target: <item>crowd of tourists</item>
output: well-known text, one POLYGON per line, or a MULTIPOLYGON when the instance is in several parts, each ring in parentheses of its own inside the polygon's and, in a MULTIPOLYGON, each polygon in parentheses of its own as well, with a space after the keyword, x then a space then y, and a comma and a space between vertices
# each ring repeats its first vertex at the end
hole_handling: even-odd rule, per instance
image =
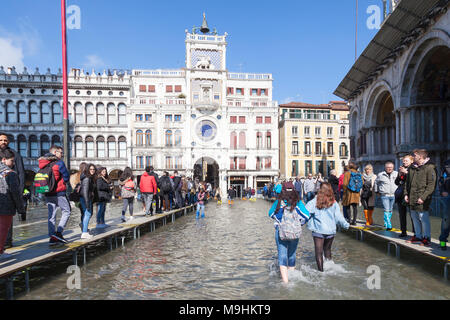
POLYGON ((408 242, 425 246, 431 246, 430 211, 432 200, 438 190, 442 211, 441 233, 439 238, 441 250, 445 250, 450 230, 450 159, 445 162, 442 172, 438 173, 435 165, 430 159, 426 150, 417 149, 401 159, 402 164, 396 172, 394 162, 387 161, 382 172, 375 174, 372 165, 367 164, 360 173, 356 164, 352 161, 344 168, 344 172, 338 177, 335 170, 331 170, 329 178, 324 179, 320 174, 314 177, 310 173, 307 178, 282 179, 276 184, 265 185, 263 193, 266 198, 277 198, 268 215, 275 220, 275 236, 278 252, 278 261, 283 282, 288 282, 288 270, 295 268, 295 257, 302 226, 306 224, 313 236, 318 270, 323 272, 323 254, 326 259, 331 259, 331 247, 336 231, 336 224, 346 229, 351 225, 357 225, 358 207, 362 205, 367 227, 373 225, 373 216, 377 195, 380 199, 383 209, 384 228, 388 231, 392 230, 392 219, 394 204, 397 204, 401 232, 399 236, 408 242), (408 238, 407 229, 408 211, 410 216, 413 236, 408 238), (342 213, 338 203, 342 204, 342 213))

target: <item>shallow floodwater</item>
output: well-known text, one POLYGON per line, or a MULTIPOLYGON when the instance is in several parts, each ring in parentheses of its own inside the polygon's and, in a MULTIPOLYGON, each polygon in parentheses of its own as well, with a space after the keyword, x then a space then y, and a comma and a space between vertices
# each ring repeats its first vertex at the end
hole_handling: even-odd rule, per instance
MULTIPOLYGON (((362 242, 356 240, 353 233, 338 233, 333 244, 333 261, 326 264, 324 273, 317 272, 311 233, 305 228, 298 248, 296 270, 290 273, 290 284, 282 284, 277 265, 277 253, 275 244, 273 221, 266 216, 271 203, 261 200, 256 202, 236 201, 230 208, 226 203, 218 207, 214 202, 207 205, 205 219, 197 221, 194 214, 179 218, 173 223, 157 228, 155 232, 143 234, 140 239, 127 241, 124 248, 119 248, 112 251, 102 250, 95 256, 89 256, 87 264, 81 267, 81 289, 69 290, 66 284, 69 275, 64 273, 55 274, 51 266, 44 267, 45 279, 32 286, 31 292, 18 298, 25 299, 228 299, 444 299, 450 299, 450 287, 442 277, 443 267, 420 255, 402 250, 402 260, 387 256, 386 244, 375 239, 366 239, 362 242), (381 273, 381 288, 370 290, 367 285, 369 274, 366 269, 372 265, 379 266, 381 273)), ((120 213, 120 203, 113 203, 106 214, 116 219, 120 213)), ((433 217, 433 238, 437 231, 439 219, 433 217)), ((74 214, 72 225, 79 222, 78 216, 74 214)), ((382 221, 381 213, 374 219, 382 221)))

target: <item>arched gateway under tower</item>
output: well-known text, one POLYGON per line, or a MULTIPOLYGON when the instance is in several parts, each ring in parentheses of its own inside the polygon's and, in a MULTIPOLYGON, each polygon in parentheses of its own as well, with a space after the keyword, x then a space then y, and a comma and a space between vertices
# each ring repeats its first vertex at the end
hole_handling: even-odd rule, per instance
POLYGON ((196 162, 194 166, 194 179, 197 179, 202 182, 203 181, 211 184, 213 188, 215 187, 219 187, 219 166, 217 162, 213 159, 209 157, 200 157, 196 162))

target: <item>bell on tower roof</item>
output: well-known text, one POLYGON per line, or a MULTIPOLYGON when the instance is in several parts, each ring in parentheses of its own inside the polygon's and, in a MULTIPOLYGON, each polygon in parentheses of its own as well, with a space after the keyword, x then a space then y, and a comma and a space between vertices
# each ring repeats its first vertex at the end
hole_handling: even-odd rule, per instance
POLYGON ((200 29, 201 32, 205 34, 210 32, 210 30, 207 23, 206 19, 206 15, 207 14, 203 13, 203 21, 202 25, 200 29))

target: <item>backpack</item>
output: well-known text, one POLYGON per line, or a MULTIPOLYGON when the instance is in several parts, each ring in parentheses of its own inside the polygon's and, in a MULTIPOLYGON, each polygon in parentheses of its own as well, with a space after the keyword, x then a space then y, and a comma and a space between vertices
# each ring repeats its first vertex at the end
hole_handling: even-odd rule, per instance
POLYGON ((294 240, 299 239, 302 233, 302 225, 301 220, 299 215, 295 209, 293 211, 285 210, 285 208, 281 208, 280 210, 284 210, 282 219, 279 225, 279 236, 281 240, 294 240))
POLYGON ((53 192, 56 188, 57 185, 56 180, 53 173, 52 166, 53 168, 53 163, 51 163, 39 170, 35 176, 34 181, 34 186, 37 194, 47 194, 53 192))
POLYGON ((347 187, 350 191, 355 192, 360 192, 360 191, 362 188, 363 184, 362 175, 358 172, 351 172, 351 174, 348 186, 347 187))
POLYGON ((161 187, 161 191, 165 192, 166 193, 170 191, 171 189, 171 185, 170 178, 164 177, 163 176, 160 180, 161 187))
POLYGON ((128 191, 134 191, 135 187, 135 185, 133 181, 131 180, 127 181, 124 185, 124 189, 128 191))

